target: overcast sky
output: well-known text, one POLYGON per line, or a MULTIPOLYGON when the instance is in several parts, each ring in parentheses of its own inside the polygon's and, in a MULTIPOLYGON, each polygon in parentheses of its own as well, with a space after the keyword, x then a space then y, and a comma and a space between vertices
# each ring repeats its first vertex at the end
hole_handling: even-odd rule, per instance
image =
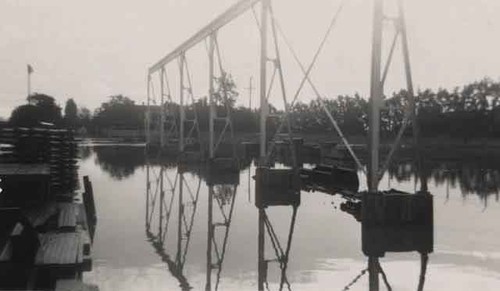
MULTIPOLYGON (((60 0, 1 0, 0 6, 0 117, 8 118, 13 108, 24 103, 27 92, 26 64, 33 65, 32 90, 54 96, 62 107, 67 98, 74 98, 78 105, 94 109, 110 95, 123 94, 140 103, 145 102, 147 68, 162 57, 237 0, 92 0, 82 1, 60 0)), ((488 76, 498 81, 500 73, 500 0, 405 0, 409 42, 415 87, 420 88, 451 88, 488 76)), ((348 0, 336 26, 320 58, 312 76, 322 94, 330 96, 358 92, 366 95, 369 87, 371 16, 371 0, 348 0)), ((309 62, 341 0, 273 0, 277 19, 304 63, 309 62)), ((252 13, 247 13, 219 32, 224 68, 234 76, 241 94, 239 103, 248 104, 248 93, 245 89, 251 76, 255 79, 254 85, 258 87, 258 32, 252 13)), ((202 43, 187 54, 196 96, 206 96, 207 71, 206 51, 202 43)), ((300 79, 300 71, 293 61, 284 44, 280 41, 286 80, 287 93, 292 95, 300 79)), ((386 88, 387 93, 403 86, 401 62, 395 61, 386 88)), ((178 91, 177 63, 168 66, 173 91, 178 91)), ((305 90, 300 100, 311 100, 310 90, 305 90)), ((279 100, 275 93, 272 103, 279 100)), ((388 43, 391 31, 387 29, 388 43)))

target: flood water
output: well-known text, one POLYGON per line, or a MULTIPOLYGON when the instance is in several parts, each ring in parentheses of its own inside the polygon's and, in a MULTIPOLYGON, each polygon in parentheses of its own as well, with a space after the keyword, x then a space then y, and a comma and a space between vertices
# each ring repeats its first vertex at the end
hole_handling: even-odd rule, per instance
MULTIPOLYGON (((102 290, 257 290, 258 278, 258 210, 255 205, 254 182, 255 167, 249 161, 238 177, 227 177, 226 185, 214 185, 212 193, 202 170, 190 169, 180 172, 172 163, 153 161, 148 163, 142 147, 118 145, 90 145, 82 148, 82 157, 79 164, 81 175, 89 175, 94 187, 98 219, 93 248, 93 270, 84 274, 84 281, 95 284, 102 290), (164 185, 163 203, 158 188, 161 179, 164 185), (146 195, 149 175, 150 195, 146 195), (181 183, 183 187, 182 199, 179 191, 181 183)), ((498 196, 500 164, 494 163, 477 164, 477 158, 469 164, 462 162, 442 162, 432 170, 428 182, 429 190, 434 196, 434 252, 430 254, 425 280, 425 290, 500 290, 500 207, 498 196)), ((281 282, 284 290, 343 290, 367 267, 367 260, 361 249, 361 224, 350 215, 338 209, 343 198, 315 192, 302 192, 291 239, 286 272, 281 272, 279 263, 271 261, 267 264, 266 288, 279 291, 281 282)), ((417 290, 420 272, 420 255, 414 253, 388 253, 379 261, 393 290, 417 290)), ((267 208, 267 217, 275 234, 277 249, 287 250, 293 207, 279 206, 267 208)), ((380 188, 413 192, 420 187, 411 168, 403 163, 382 179, 380 188)), ((368 276, 364 274, 348 290, 368 290, 368 276)), ((267 235, 265 257, 270 260, 276 257, 272 242, 267 235)), ((359 172, 360 189, 366 189, 365 176, 359 172)), ((381 279, 381 290, 386 289, 381 279)))

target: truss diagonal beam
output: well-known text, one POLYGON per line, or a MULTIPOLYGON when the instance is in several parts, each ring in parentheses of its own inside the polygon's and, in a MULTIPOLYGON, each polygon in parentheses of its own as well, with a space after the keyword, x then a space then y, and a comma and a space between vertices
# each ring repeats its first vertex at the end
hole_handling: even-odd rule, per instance
POLYGON ((159 70, 167 64, 176 59, 180 56, 186 51, 209 36, 212 32, 217 30, 225 25, 249 9, 255 4, 262 0, 241 0, 232 6, 192 36, 166 56, 150 67, 149 74, 154 73, 159 70))

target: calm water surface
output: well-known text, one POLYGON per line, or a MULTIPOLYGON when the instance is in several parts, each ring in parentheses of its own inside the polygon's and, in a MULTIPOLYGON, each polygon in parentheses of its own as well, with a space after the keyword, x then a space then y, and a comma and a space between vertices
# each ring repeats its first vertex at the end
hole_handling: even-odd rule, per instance
MULTIPOLYGON (((93 270, 84 275, 84 280, 98 285, 101 290, 241 290, 257 290, 257 259, 258 211, 254 204, 254 181, 249 178, 254 175, 255 167, 250 166, 240 172, 237 184, 214 187, 212 211, 209 211, 209 185, 191 170, 183 174, 183 199, 179 199, 180 174, 174 166, 164 167, 164 202, 160 224, 159 191, 154 203, 151 195, 147 200, 147 178, 149 170, 151 193, 155 193, 157 177, 161 174, 159 164, 147 166, 142 147, 120 146, 89 146, 83 148, 80 164, 80 175, 89 175, 93 183, 98 215, 98 222, 93 249, 93 270), (214 227, 213 238, 209 240, 209 214, 214 222, 231 222, 214 227), (179 223, 179 205, 182 205, 183 215, 179 223), (219 269, 216 263, 221 254, 223 259, 219 269), (164 238, 160 244, 158 237, 160 232, 164 238), (173 198, 170 190, 176 184, 173 198), (212 264, 206 264, 210 253, 212 264)), ((497 170, 479 168, 446 177, 429 178, 429 190, 434 196, 434 226, 435 230, 434 251, 430 256, 424 290, 500 290, 500 230, 498 226, 500 207, 496 180, 497 170)), ((361 226, 354 218, 339 209, 342 198, 323 194, 303 192, 297 213, 286 275, 291 290, 341 290, 367 267, 367 259, 361 251, 361 226)), ((387 254, 380 260, 393 290, 417 290, 421 259, 418 253, 387 254)), ((292 207, 269 207, 267 214, 280 244, 286 249, 292 215, 292 207)), ((383 177, 381 189, 392 188, 412 192, 419 187, 412 176, 403 173, 409 170, 404 166, 392 172, 399 178, 383 177)), ((277 263, 269 262, 267 281, 269 290, 279 290, 281 272, 277 263)), ((368 290, 367 275, 363 275, 349 290, 368 290)), ((271 241, 266 241, 266 257, 275 257, 271 241)), ((361 189, 365 189, 364 177, 360 173, 361 189)), ((454 169, 442 169, 443 174, 454 169)))

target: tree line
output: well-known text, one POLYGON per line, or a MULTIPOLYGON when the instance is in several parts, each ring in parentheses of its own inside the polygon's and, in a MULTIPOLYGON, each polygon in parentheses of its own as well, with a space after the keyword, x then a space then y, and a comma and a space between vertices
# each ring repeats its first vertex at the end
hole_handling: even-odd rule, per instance
MULTIPOLYGON (((417 120, 422 136, 431 137, 443 136, 463 138, 486 137, 495 137, 500 135, 500 83, 486 78, 452 90, 442 89, 435 91, 429 89, 416 91, 415 98, 417 120)), ((122 95, 112 96, 92 113, 86 108, 78 109, 72 98, 67 100, 63 117, 61 108, 56 105, 53 97, 42 94, 34 94, 28 98, 28 104, 21 105, 12 112, 9 123, 14 126, 31 126, 40 121, 48 122, 63 126, 84 127, 91 133, 97 134, 103 128, 115 128, 144 129, 147 106, 135 104, 134 100, 122 95)), ((334 118, 345 135, 365 135, 368 127, 369 101, 358 94, 324 98, 324 104, 334 118)), ((233 81, 229 78, 218 82, 215 92, 217 103, 216 109, 219 116, 224 116, 229 112, 236 132, 254 133, 259 131, 259 111, 241 106, 234 106, 239 95, 233 81)), ((333 132, 334 128, 324 111, 321 103, 317 99, 309 102, 296 102, 290 109, 290 119, 293 132, 300 134, 333 132)), ((407 92, 403 90, 384 97, 381 112, 381 135, 394 136, 402 126, 405 112, 409 105, 409 97, 407 92)), ((209 110, 208 98, 204 97, 185 107, 186 117, 191 118, 197 115, 201 131, 208 131, 209 110)), ((150 109, 152 129, 156 129, 160 119, 161 105, 152 104, 150 109)), ((175 103, 166 103, 164 110, 179 122, 179 105, 175 103)), ((271 131, 275 130, 281 120, 272 119, 267 123, 271 131)), ((270 106, 270 113, 283 113, 282 111, 270 106)), ((406 134, 412 134, 410 129, 406 134)))

